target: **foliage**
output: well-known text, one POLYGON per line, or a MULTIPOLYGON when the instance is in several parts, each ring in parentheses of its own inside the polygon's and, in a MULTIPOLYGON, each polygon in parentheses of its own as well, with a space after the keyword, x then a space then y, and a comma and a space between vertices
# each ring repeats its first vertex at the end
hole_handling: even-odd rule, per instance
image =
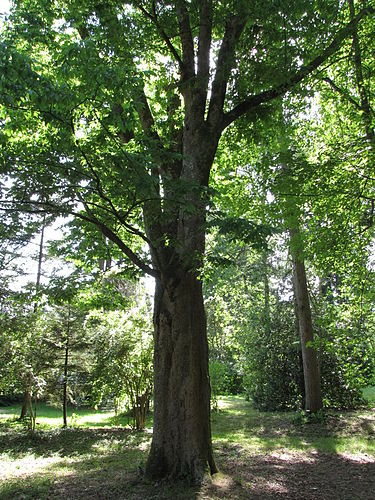
POLYGON ((116 311, 104 312, 94 311, 88 316, 86 326, 93 340, 93 366, 91 376, 93 401, 100 405, 109 400, 113 402, 117 414, 122 410, 131 413, 134 426, 138 429, 143 429, 150 404, 153 386, 152 357, 152 338, 150 316, 147 306, 143 305, 124 312, 116 311))
POLYGON ((44 340, 43 332, 37 328, 39 315, 34 309, 34 303, 30 303, 29 295, 15 293, 9 295, 2 305, 2 312, 0 318, 0 323, 2 330, 0 355, 3 373, 0 384, 0 389, 3 394, 18 394, 27 387, 36 404, 36 399, 44 393, 46 383, 45 376, 51 361, 49 355, 49 351, 44 340))
POLYGON ((214 360, 209 363, 211 392, 211 403, 214 410, 218 410, 218 399, 219 395, 232 394, 238 394, 242 388, 242 378, 233 365, 234 363, 229 363, 227 359, 226 362, 214 360))
POLYGON ((55 404, 62 404, 63 384, 65 382, 64 369, 66 349, 68 344, 68 369, 67 384, 68 392, 67 396, 69 404, 76 405, 81 405, 87 401, 88 386, 87 385, 90 363, 89 349, 90 341, 85 334, 84 327, 84 321, 87 313, 76 304, 66 303, 50 307, 41 314, 37 327, 42 332, 44 347, 48 350, 50 363, 49 368, 45 375, 46 381, 45 398, 55 404))

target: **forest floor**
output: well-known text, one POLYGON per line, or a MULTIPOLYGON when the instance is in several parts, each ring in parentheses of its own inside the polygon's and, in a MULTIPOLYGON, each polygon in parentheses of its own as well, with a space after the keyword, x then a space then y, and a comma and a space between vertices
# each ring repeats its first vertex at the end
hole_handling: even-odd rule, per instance
POLYGON ((352 412, 329 412, 321 421, 309 421, 303 415, 294 413, 263 413, 256 410, 241 397, 225 397, 220 399, 219 411, 213 414, 212 423, 215 458, 220 471, 211 482, 199 488, 188 487, 183 483, 151 483, 142 478, 142 472, 151 439, 151 431, 137 432, 114 425, 112 414, 102 412, 95 422, 95 411, 73 417, 75 427, 63 430, 53 424, 53 417, 42 422, 34 435, 25 431, 10 418, 8 409, 0 409, 0 499, 8 499, 177 499, 341 499, 375 499, 375 408, 352 412))

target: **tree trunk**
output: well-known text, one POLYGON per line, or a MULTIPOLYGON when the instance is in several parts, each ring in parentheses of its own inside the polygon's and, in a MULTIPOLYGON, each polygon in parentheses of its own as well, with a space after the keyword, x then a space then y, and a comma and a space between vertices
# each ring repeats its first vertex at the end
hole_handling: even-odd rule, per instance
POLYGON ((46 224, 46 216, 44 216, 43 219, 41 231, 39 247, 38 264, 37 276, 36 280, 35 293, 35 297, 34 312, 37 312, 39 303, 39 298, 40 286, 42 274, 43 253, 44 247, 44 235, 46 224))
POLYGON ((264 331, 267 338, 270 338, 271 326, 270 301, 270 289, 269 282, 268 259, 268 251, 263 249, 261 259, 262 257, 262 271, 264 287, 264 331))
MULTIPOLYGON (((45 223, 46 217, 44 214, 42 225, 40 237, 39 249, 38 260, 38 266, 36 282, 35 289, 35 295, 34 312, 36 313, 38 310, 38 305, 40 285, 42 273, 43 251, 44 245, 44 241, 45 223)), ((27 375, 27 381, 25 387, 23 402, 21 412, 20 419, 26 418, 31 399, 31 375, 27 375)))
POLYGON ((67 427, 67 398, 68 376, 69 354, 70 325, 71 315, 70 303, 68 306, 68 314, 66 334, 65 349, 64 371, 63 392, 63 427, 67 427))
POLYGON ((68 375, 68 371, 69 349, 69 337, 67 337, 66 342, 65 350, 64 371, 63 392, 63 426, 67 428, 67 395, 68 375))
POLYGON ((301 345, 302 344, 301 340, 299 322, 299 315, 297 303, 297 297, 295 284, 295 280, 293 278, 294 311, 295 323, 295 327, 296 337, 300 339, 298 354, 298 364, 297 385, 298 389, 301 396, 301 408, 306 408, 305 386, 304 375, 304 369, 302 352, 301 345))
POLYGON ((166 286, 162 284, 161 280, 157 280, 156 285, 154 318, 155 334, 154 371, 155 392, 153 441, 145 472, 152 478, 171 477, 187 477, 197 483, 202 481, 206 473, 216 473, 212 452, 210 414, 210 388, 208 364, 208 348, 206 330, 206 320, 203 303, 202 284, 192 273, 186 272, 178 282, 171 282, 166 286))
POLYGON ((37 408, 37 396, 35 392, 34 397, 34 409, 33 407, 33 403, 31 398, 31 396, 29 401, 30 415, 30 429, 33 433, 34 432, 36 428, 37 408))
POLYGON ((27 385, 25 388, 23 400, 23 404, 22 405, 20 419, 24 419, 27 415, 28 409, 30 405, 31 396, 30 391, 30 387, 27 385))
MULTIPOLYGON (((306 274, 304 261, 295 254, 293 256, 293 265, 296 300, 299 328, 301 345, 304 377, 305 393, 305 411, 316 412, 323 408, 320 378, 320 373, 316 349, 311 345, 314 341, 314 335, 311 314, 310 304, 307 286, 306 274)), ((291 231, 292 236, 293 238, 293 231, 291 231)))

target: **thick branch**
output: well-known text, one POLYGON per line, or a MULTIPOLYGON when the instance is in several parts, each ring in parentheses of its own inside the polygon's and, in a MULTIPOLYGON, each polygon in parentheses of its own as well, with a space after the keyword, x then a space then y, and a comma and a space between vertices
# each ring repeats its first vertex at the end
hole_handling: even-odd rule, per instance
POLYGON ((286 79, 282 84, 278 85, 271 89, 249 97, 236 106, 224 116, 222 124, 222 130, 229 125, 244 114, 262 104, 270 101, 283 95, 308 76, 312 74, 316 69, 338 50, 345 39, 352 35, 353 30, 360 20, 369 15, 374 13, 375 9, 371 7, 366 7, 343 28, 339 31, 334 39, 326 49, 309 63, 303 66, 297 71, 286 79))
MULTIPOLYGON (((368 97, 368 94, 365 88, 362 67, 362 55, 358 36, 357 23, 353 25, 352 35, 354 54, 354 59, 357 87, 359 92, 361 105, 361 109, 363 113, 362 117, 365 127, 367 137, 373 148, 375 144, 374 132, 371 123, 371 109, 368 97)), ((350 15, 352 21, 356 18, 355 13, 354 0, 348 0, 350 15)))
POLYGON ((176 9, 179 27, 180 36, 182 47, 182 60, 183 64, 182 71, 182 79, 185 81, 195 76, 194 46, 188 10, 187 9, 185 0, 178 0, 176 3, 176 9))
POLYGON ((212 0, 200 0, 200 9, 198 47, 198 57, 197 80, 195 102, 195 114, 201 116, 203 121, 205 112, 207 99, 210 65, 210 53, 212 29, 212 0))
POLYGON ((89 217, 81 213, 77 212, 72 212, 70 213, 76 217, 96 225, 101 232, 105 236, 117 245, 124 254, 139 268, 146 273, 156 278, 159 275, 157 271, 153 269, 149 266, 128 247, 119 237, 119 236, 103 223, 93 216, 89 217))
POLYGON ((146 135, 156 140, 161 144, 162 144, 158 135, 155 129, 155 122, 145 94, 143 88, 139 85, 134 92, 134 98, 136 110, 143 130, 146 135))
POLYGON ((208 122, 214 126, 219 125, 222 120, 223 110, 227 86, 228 82, 234 62, 234 58, 236 45, 246 24, 247 20, 246 16, 242 15, 237 15, 231 17, 226 26, 224 37, 219 52, 215 77, 212 86, 212 93, 209 107, 208 118, 208 122))
MULTIPOLYGON (((21 210, 25 213, 46 215, 44 214, 53 214, 57 216, 67 216, 71 215, 91 224, 94 224, 103 234, 116 244, 129 259, 132 262, 144 272, 154 277, 158 277, 160 273, 150 267, 123 242, 119 236, 114 233, 111 229, 93 215, 89 208, 87 216, 84 213, 75 211, 67 205, 63 207, 59 206, 47 201, 40 202, 36 201, 28 201, 24 200, 21 210)), ((20 206, 14 201, 1 201, 1 205, 0 210, 6 212, 10 213, 14 212, 18 213, 20 210, 20 206), (10 205, 12 208, 4 208, 3 205, 10 205)))
POLYGON ((210 57, 210 53, 212 29, 212 0, 200 0, 200 20, 199 29, 198 52, 198 79, 207 84, 209 79, 210 57))

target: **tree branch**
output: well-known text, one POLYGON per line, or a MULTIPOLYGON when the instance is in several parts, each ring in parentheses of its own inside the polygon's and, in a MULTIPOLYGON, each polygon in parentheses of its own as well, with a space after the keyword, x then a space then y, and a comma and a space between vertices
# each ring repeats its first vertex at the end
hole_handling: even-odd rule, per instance
POLYGON ((117 234, 113 232, 110 228, 96 218, 94 215, 90 214, 90 217, 87 216, 79 212, 72 211, 70 214, 85 221, 94 224, 102 233, 105 236, 117 245, 124 254, 138 267, 147 274, 148 274, 156 278, 160 275, 158 272, 149 266, 139 257, 122 241, 117 234))
POLYGON ((219 52, 215 77, 212 86, 212 92, 209 107, 207 121, 215 127, 220 124, 223 118, 223 110, 227 85, 233 65, 236 45, 242 33, 248 18, 244 15, 238 15, 232 16, 227 23, 223 40, 219 52))
POLYGON ((153 5, 154 9, 153 10, 153 14, 149 13, 141 4, 137 2, 136 5, 146 17, 152 21, 161 37, 166 44, 169 50, 174 58, 178 64, 181 72, 183 68, 183 63, 181 58, 177 51, 173 45, 170 39, 166 33, 159 24, 157 15, 154 2, 153 5))
MULTIPOLYGON (((373 149, 375 146, 375 139, 374 132, 372 125, 371 109, 367 91, 365 87, 362 68, 362 57, 357 28, 357 23, 353 25, 352 35, 354 54, 354 61, 356 77, 357 88, 359 92, 362 114, 362 118, 365 128, 367 137, 373 149)), ((356 18, 355 13, 354 0, 348 0, 350 15, 352 21, 356 18)))
MULTIPOLYGON (((65 205, 63 208, 50 202, 33 201, 29 200, 28 202, 24 201, 22 202, 30 208, 24 207, 21 210, 26 213, 51 214, 66 216, 71 215, 94 225, 107 237, 116 244, 125 255, 139 268, 146 273, 154 277, 158 277, 160 273, 150 267, 123 242, 121 238, 95 216, 86 204, 85 207, 89 215, 85 215, 84 213, 75 211, 75 210, 65 205), (33 206, 41 208, 34 210, 32 208, 33 206)), ((10 212, 14 211, 18 213, 19 209, 15 201, 3 202, 2 200, 1 204, 14 205, 14 208, 1 208, 2 211, 10 212)))
POLYGON ((198 79, 205 83, 206 88, 209 79, 210 59, 210 53, 212 29, 212 0, 200 0, 200 18, 198 48, 198 71, 197 73, 198 79))
POLYGON ((354 105, 357 109, 361 110, 361 106, 357 101, 341 88, 336 85, 329 77, 324 77, 322 80, 330 85, 334 91, 341 95, 343 97, 349 102, 354 105))
POLYGON ((310 75, 323 63, 340 48, 341 44, 348 36, 352 35, 353 30, 360 20, 375 12, 375 8, 367 7, 362 10, 343 28, 337 33, 335 37, 325 50, 309 63, 303 66, 297 71, 280 84, 271 89, 249 97, 236 106, 229 112, 225 114, 222 123, 222 129, 224 129, 237 119, 249 111, 259 106, 283 95, 289 90, 299 83, 308 76, 310 75))
POLYGON ((189 16, 185 0, 176 0, 176 9, 179 27, 180 36, 182 47, 182 77, 183 81, 187 81, 195 76, 194 46, 194 45, 189 16))

